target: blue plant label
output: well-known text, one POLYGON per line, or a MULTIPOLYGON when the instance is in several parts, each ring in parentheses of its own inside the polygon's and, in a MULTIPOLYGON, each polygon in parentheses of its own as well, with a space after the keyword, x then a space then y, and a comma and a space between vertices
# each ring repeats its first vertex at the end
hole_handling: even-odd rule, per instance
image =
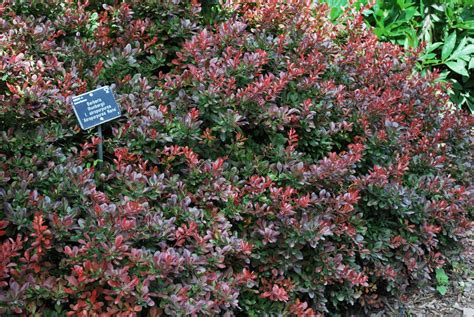
POLYGON ((82 129, 86 130, 117 118, 121 116, 121 112, 119 107, 115 100, 110 87, 105 86, 74 97, 72 99, 73 108, 76 116, 82 129))

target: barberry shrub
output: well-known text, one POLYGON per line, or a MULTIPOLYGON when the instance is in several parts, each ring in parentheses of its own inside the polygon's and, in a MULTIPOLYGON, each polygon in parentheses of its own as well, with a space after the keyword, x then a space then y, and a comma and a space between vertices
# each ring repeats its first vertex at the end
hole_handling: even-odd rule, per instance
POLYGON ((0 149, 0 193, 4 207, 0 228, 0 308, 2 313, 89 315, 257 315, 272 314, 315 316, 353 305, 379 306, 381 295, 402 295, 409 286, 429 281, 437 267, 449 267, 449 260, 459 255, 472 219, 472 117, 451 107, 435 73, 423 77, 413 71, 417 54, 380 41, 363 25, 360 14, 348 11, 337 25, 329 22, 327 8, 303 0, 261 2, 227 1, 221 6, 216 24, 206 28, 198 14, 200 6, 192 2, 158 2, 176 9, 151 11, 152 0, 104 5, 53 1, 54 5, 40 3, 42 15, 15 2, 0 5, 3 50, 0 57, 2 143, 0 149), (104 126, 105 165, 97 170, 95 147, 99 141, 92 131, 79 131, 70 104, 71 97, 102 84, 112 84, 124 116, 104 126), (154 29, 163 32, 175 17, 188 27, 188 13, 195 17, 195 27, 185 29, 176 43, 153 35, 154 29), (164 53, 166 62, 156 64, 151 56, 164 53), (159 67, 150 69, 146 60, 159 67))

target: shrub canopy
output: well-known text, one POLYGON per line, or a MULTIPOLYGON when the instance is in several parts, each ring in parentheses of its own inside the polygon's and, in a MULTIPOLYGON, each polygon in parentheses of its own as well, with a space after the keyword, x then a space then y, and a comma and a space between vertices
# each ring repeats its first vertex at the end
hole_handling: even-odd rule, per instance
POLYGON ((471 228, 472 195, 472 117, 449 106, 448 97, 433 73, 422 77, 413 70, 417 54, 388 43, 381 43, 363 24, 359 13, 347 13, 340 24, 330 23, 326 6, 315 6, 306 1, 225 2, 213 25, 207 25, 197 2, 138 1, 107 4, 53 1, 26 6, 15 0, 1 3, 0 94, 1 143, 0 148, 0 194, 5 204, 0 225, 0 312, 32 313, 39 312, 86 316, 132 314, 197 315, 282 313, 309 317, 338 309, 347 304, 379 305, 381 294, 402 294, 409 285, 429 279, 435 268, 448 264, 451 256, 458 254, 466 231, 471 228), (124 116, 104 126, 105 163, 102 170, 95 169, 95 131, 80 131, 70 104, 71 97, 103 84, 112 84, 124 116))

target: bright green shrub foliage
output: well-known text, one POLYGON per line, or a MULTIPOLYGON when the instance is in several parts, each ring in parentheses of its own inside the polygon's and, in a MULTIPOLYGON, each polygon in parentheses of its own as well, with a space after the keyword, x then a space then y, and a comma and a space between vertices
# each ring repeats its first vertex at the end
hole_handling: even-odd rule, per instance
MULTIPOLYGON (((470 0, 448 0, 438 1, 422 0, 418 1, 404 0, 376 0, 369 9, 365 10, 364 14, 367 24, 373 27, 373 31, 381 40, 388 41, 407 47, 418 48, 422 46, 423 53, 419 57, 418 66, 422 71, 438 69, 442 72, 441 79, 448 82, 452 85, 450 92, 451 101, 457 106, 468 108, 474 113, 474 82, 472 78, 474 66, 474 2, 470 0)), ((330 0, 326 1, 332 8, 330 16, 333 20, 337 20, 346 7, 358 7, 362 4, 367 4, 368 0, 354 1, 349 4, 347 0, 330 0)))

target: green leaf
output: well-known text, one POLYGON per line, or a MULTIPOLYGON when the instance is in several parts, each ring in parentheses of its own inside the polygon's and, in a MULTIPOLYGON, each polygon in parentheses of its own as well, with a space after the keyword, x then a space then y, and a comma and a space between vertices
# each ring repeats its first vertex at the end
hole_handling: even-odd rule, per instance
POLYGON ((339 301, 343 301, 345 297, 343 293, 338 293, 337 296, 337 300, 339 301))
MULTIPOLYGON (((426 61, 431 60, 436 57, 436 54, 434 53, 427 53, 429 54, 425 54, 421 56, 420 57, 421 60, 426 61)), ((435 62, 439 62, 436 60, 432 61, 435 62)))
POLYGON ((464 21, 466 22, 462 22, 456 23, 456 24, 452 26, 452 28, 456 28, 468 30, 474 30, 474 22, 472 21, 464 21))
POLYGON ((436 278, 439 285, 447 285, 449 281, 449 277, 446 274, 443 268, 439 268, 437 269, 436 270, 436 278))
POLYGON ((426 47, 426 52, 431 52, 439 47, 444 43, 441 42, 438 42, 431 44, 426 47))
POLYGON ((441 12, 444 12, 445 11, 445 7, 443 5, 439 5, 433 4, 432 7, 433 8, 441 12))
POLYGON ((473 69, 474 67, 474 57, 472 58, 470 59, 472 60, 470 60, 468 68, 471 69, 473 69))
POLYGON ((404 19, 407 21, 408 21, 414 16, 418 13, 415 8, 409 8, 405 11, 405 15, 404 19))
POLYGON ((460 50, 458 49, 451 55, 449 59, 456 59, 469 56, 470 55, 474 53, 474 44, 470 44, 460 50))
POLYGON ((467 98, 466 102, 471 113, 472 114, 474 114, 474 102, 471 101, 471 99, 474 100, 474 98, 467 98))
POLYGON ((455 31, 451 33, 445 41, 442 50, 442 52, 441 56, 443 61, 447 59, 453 50, 456 42, 456 33, 455 31))
POLYGON ((464 76, 469 77, 469 75, 466 69, 466 62, 462 60, 458 60, 456 61, 449 61, 445 63, 450 69, 459 74, 464 76))
POLYGON ((467 42, 467 37, 463 37, 462 39, 456 48, 456 49, 451 55, 449 58, 452 59, 456 59, 456 57, 452 57, 460 54, 458 53, 463 49, 467 42))
POLYGON ((447 293, 447 287, 445 286, 437 286, 437 289, 439 293, 443 296, 447 293))

